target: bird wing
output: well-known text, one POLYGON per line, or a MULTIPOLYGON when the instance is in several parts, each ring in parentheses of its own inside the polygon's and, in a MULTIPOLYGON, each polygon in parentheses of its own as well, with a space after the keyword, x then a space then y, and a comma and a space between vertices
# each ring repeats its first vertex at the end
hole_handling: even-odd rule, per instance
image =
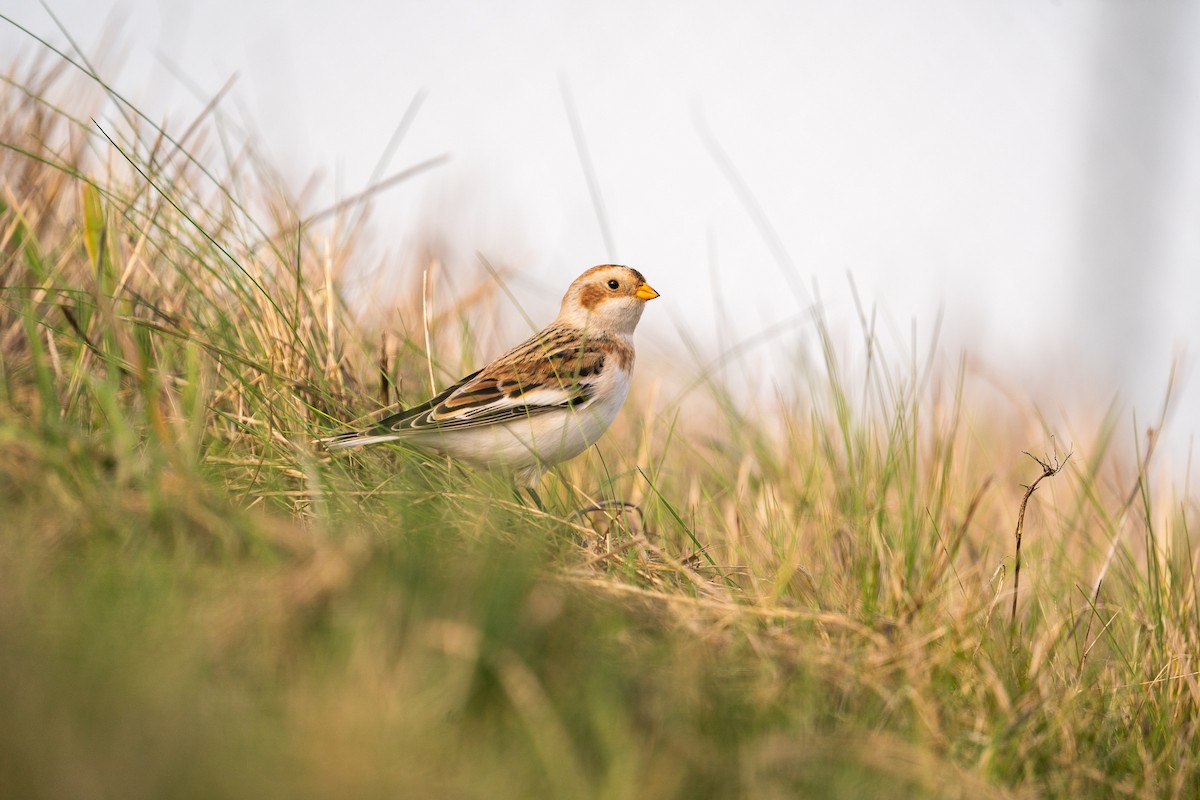
POLYGON ((605 368, 606 352, 601 338, 585 338, 577 332, 552 328, 532 338, 477 372, 469 375, 426 402, 381 420, 376 429, 385 428, 395 433, 463 429, 512 421, 581 405, 591 399, 596 389, 596 382, 605 368))

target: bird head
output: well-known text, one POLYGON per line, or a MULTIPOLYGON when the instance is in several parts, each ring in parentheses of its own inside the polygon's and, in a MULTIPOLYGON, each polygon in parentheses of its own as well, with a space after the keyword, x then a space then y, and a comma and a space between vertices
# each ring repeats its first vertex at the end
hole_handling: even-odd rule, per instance
POLYGON ((660 296, 637 270, 621 265, 600 265, 586 271, 572 283, 563 299, 558 320, 579 328, 612 334, 631 335, 640 319, 646 302, 660 296))

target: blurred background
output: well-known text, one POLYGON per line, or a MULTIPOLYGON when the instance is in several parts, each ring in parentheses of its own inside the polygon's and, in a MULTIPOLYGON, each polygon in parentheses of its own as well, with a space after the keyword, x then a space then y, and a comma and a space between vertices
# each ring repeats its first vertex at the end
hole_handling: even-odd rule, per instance
POLYGON ((113 86, 155 119, 182 128, 231 80, 220 107, 315 211, 355 195, 380 178, 447 153, 449 158, 374 197, 368 254, 346 284, 346 295, 367 314, 386 314, 401 271, 435 243, 447 273, 480 271, 479 257, 514 268, 513 288, 535 322, 550 318, 567 283, 588 265, 612 260, 638 267, 662 294, 638 332, 643 360, 679 359, 691 347, 709 355, 742 339, 754 340, 762 391, 791 381, 788 353, 818 297, 830 320, 856 333, 855 290, 887 339, 923 353, 933 338, 954 359, 963 350, 1051 417, 1082 405, 1101 413, 1113 399, 1143 427, 1156 415, 1174 362, 1183 370, 1170 432, 1176 464, 1186 463, 1200 414, 1195 372, 1200 331, 1200 2, 837 1, 604 3, 352 0, 339 4, 253 0, 6 0, 0 42, 6 64, 44 48, 13 22, 69 53, 78 45, 113 86))

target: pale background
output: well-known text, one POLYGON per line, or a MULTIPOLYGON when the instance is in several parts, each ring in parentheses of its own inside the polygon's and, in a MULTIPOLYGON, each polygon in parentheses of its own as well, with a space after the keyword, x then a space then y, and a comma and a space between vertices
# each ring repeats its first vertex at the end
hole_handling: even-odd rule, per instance
MULTIPOLYGON (((1101 408, 1115 395, 1147 421, 1160 401, 1172 359, 1181 356, 1185 381, 1171 435, 1176 464, 1185 460, 1200 418, 1196 371, 1200 329, 1200 2, 876 0, 704 3, 462 2, 201 0, 48 0, 48 6, 83 47, 99 50, 114 85, 154 116, 183 126, 233 74, 238 78, 225 106, 296 187, 318 172, 328 204, 364 189, 405 110, 420 91, 425 99, 387 171, 448 152, 452 159, 379 197, 372 220, 377 257, 363 267, 402 263, 433 235, 451 247, 448 269, 476 269, 475 252, 520 268, 517 287, 535 320, 551 315, 566 283, 586 266, 613 259, 640 268, 664 297, 648 310, 638 341, 647 357, 687 358, 681 330, 708 348, 801 317, 816 285, 832 320, 849 327, 854 317, 847 273, 899 347, 914 324, 925 343, 942 312, 941 347, 953 357, 964 346, 1049 410, 1090 397, 1101 408), (563 98, 569 87, 609 220, 611 244, 598 224, 563 98), (765 235, 718 162, 704 131, 717 141, 770 227, 765 235)), ((65 49, 66 41, 40 3, 2 0, 2 13, 65 49)), ((27 35, 0 20, 3 65, 38 48, 27 35)), ((787 372, 781 344, 766 344, 756 357, 787 372)))

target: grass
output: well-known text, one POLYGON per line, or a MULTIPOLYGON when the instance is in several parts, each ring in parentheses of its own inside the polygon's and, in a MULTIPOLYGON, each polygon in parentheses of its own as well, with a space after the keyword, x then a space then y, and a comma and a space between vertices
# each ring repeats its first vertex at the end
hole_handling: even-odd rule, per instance
POLYGON ((5 797, 377 797, 1193 797, 1200 794, 1197 553, 1189 538, 1197 501, 1152 481, 1151 453, 1120 456, 1114 415, 1073 442, 1075 455, 1030 498, 1025 490, 1043 471, 1021 452, 1054 459, 1052 436, 1026 404, 1002 402, 968 364, 890 352, 864 312, 858 343, 844 344, 820 310, 794 346, 797 382, 749 408, 700 366, 693 377, 644 368, 626 410, 601 445, 544 480, 545 513, 517 502, 504 479, 394 446, 334 457, 312 446, 312 436, 379 409, 381 399, 421 400, 431 372, 441 383, 477 366, 503 344, 471 336, 482 308, 509 308, 492 280, 443 299, 425 327, 420 262, 406 265, 410 286, 393 329, 360 325, 338 297, 339 278, 358 263, 351 232, 303 223, 310 200, 286 196, 269 170, 219 122, 216 103, 178 132, 160 130, 106 88, 57 59, 12 65, 0 93, 0 793, 5 797), (1019 604, 1010 620, 1017 511, 1024 515, 1019 604))

